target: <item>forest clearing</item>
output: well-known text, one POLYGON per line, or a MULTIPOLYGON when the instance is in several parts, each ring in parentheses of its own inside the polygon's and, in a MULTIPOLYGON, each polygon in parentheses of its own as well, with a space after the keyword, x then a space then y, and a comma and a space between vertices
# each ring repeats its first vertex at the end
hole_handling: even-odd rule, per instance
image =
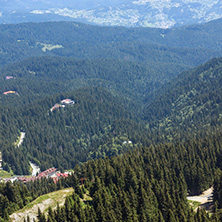
POLYGON ((205 208, 207 212, 211 212, 212 211, 213 201, 213 187, 210 188, 206 190, 201 194, 197 196, 188 196, 187 199, 193 202, 199 202, 200 204, 195 210, 194 208, 195 212, 196 212, 198 208, 205 208))
POLYGON ((30 203, 22 209, 10 215, 10 221, 23 222, 25 217, 26 218, 29 215, 31 221, 34 219, 36 219, 38 214, 38 207, 42 212, 46 213, 46 212, 50 206, 53 209, 55 209, 58 203, 60 207, 61 206, 64 205, 65 199, 73 193, 73 188, 67 188, 61 190, 49 193, 50 194, 43 195, 39 197, 35 200, 30 203))
POLYGON ((16 147, 19 147, 22 143, 25 137, 25 132, 21 132, 20 135, 20 137, 19 137, 17 142, 15 143, 16 147))

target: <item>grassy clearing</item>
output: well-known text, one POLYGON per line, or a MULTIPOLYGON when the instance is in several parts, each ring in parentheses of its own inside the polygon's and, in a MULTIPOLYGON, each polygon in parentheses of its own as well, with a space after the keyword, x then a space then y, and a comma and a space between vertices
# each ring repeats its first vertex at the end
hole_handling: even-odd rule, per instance
POLYGON ((2 170, 0 170, 0 177, 5 178, 9 178, 13 176, 14 175, 13 172, 10 172, 10 173, 6 171, 2 170))
POLYGON ((19 143, 21 136, 20 134, 17 139, 14 143, 14 146, 17 147, 19 143))
POLYGON ((87 189, 85 194, 83 194, 83 200, 81 197, 80 199, 82 203, 81 204, 81 205, 84 209, 87 205, 88 202, 90 204, 92 201, 92 197, 90 195, 88 190, 87 189))
POLYGON ((72 195, 73 191, 74 191, 73 188, 66 188, 68 189, 63 189, 58 191, 52 192, 48 194, 43 195, 39 197, 35 200, 27 205, 22 209, 18 212, 24 212, 28 209, 29 209, 38 204, 40 204, 44 202, 46 200, 54 200, 51 202, 55 203, 47 207, 49 208, 51 206, 53 208, 55 208, 57 205, 57 203, 62 203, 65 199, 67 197, 71 195, 72 195))
POLYGON ((198 208, 201 204, 200 202, 196 201, 194 201, 188 200, 188 202, 192 208, 194 210, 198 208))
POLYGON ((35 200, 25 206, 25 207, 18 211, 19 214, 20 212, 23 213, 27 210, 31 209, 32 207, 43 202, 45 200, 49 199, 50 198, 48 194, 44 195, 39 197, 35 200))
POLYGON ((49 207, 50 207, 53 209, 55 209, 58 203, 60 206, 64 204, 66 197, 70 196, 73 192, 73 188, 66 188, 68 189, 64 189, 47 194, 41 196, 24 207, 24 208, 17 211, 10 216, 11 220, 9 221, 14 221, 23 222, 25 217, 26 218, 29 214, 31 220, 32 219, 36 218, 38 212, 38 209, 39 207, 42 212, 46 213, 49 207))
POLYGON ((20 134, 15 143, 14 142, 15 147, 19 147, 22 143, 25 137, 25 133, 24 132, 20 132, 20 134))
POLYGON ((51 44, 39 43, 40 42, 36 43, 42 46, 43 46, 42 51, 44 52, 48 51, 52 51, 54 49, 65 48, 61 45, 53 45, 51 44))

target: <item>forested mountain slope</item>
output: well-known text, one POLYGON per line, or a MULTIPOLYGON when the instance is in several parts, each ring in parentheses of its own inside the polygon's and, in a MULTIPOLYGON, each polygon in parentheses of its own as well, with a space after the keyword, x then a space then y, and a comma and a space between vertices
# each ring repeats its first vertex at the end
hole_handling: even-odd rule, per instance
POLYGON ((121 94, 128 98, 141 101, 148 94, 159 88, 182 71, 187 68, 187 66, 170 63, 156 63, 156 67, 153 63, 144 64, 114 59, 87 59, 82 60, 70 58, 56 57, 36 57, 27 59, 21 62, 6 66, 0 70, 0 93, 10 90, 16 91, 19 96, 0 96, 0 103, 6 105, 17 105, 17 106, 30 103, 39 98, 59 92, 64 92, 87 86, 98 86, 108 89, 117 95, 121 94), (12 76, 12 79, 7 79, 7 76, 12 76))
MULTIPOLYGON (((110 158, 89 161, 79 167, 74 168, 77 175, 81 178, 87 178, 83 186, 79 187, 78 181, 73 180, 73 186, 75 191, 72 197, 67 198, 65 206, 49 212, 48 219, 56 221, 64 220, 71 221, 71 218, 81 221, 135 221, 140 222, 150 221, 173 222, 177 221, 184 222, 188 221, 193 222, 214 222, 221 221, 221 210, 215 209, 214 213, 209 216, 203 209, 199 209, 196 213, 193 211, 186 198, 187 192, 191 194, 199 193, 204 189, 210 187, 213 183, 214 174, 217 170, 217 178, 215 182, 215 188, 217 188, 217 195, 215 195, 215 200, 220 197, 219 193, 221 189, 218 172, 217 168, 221 166, 221 151, 222 147, 221 132, 209 136, 196 138, 193 140, 189 140, 184 143, 170 143, 140 149, 136 149, 123 155, 110 158), (86 195, 90 195, 90 200, 85 200, 86 195)), ((43 220, 44 216, 39 212, 39 221, 43 220)))
POLYGON ((31 104, 16 108, 12 106, 8 107, 2 107, 0 115, 3 124, 0 128, 0 136, 1 148, 4 163, 8 163, 11 168, 17 174, 28 174, 29 169, 28 165, 29 159, 40 165, 43 170, 52 166, 68 169, 73 168, 76 163, 85 161, 90 158, 116 155, 124 150, 133 146, 133 144, 124 146, 122 142, 134 139, 132 136, 137 129, 138 132, 143 128, 134 121, 136 119, 130 111, 127 103, 119 97, 115 97, 103 89, 87 87, 75 91, 55 94, 54 96, 49 96, 41 100, 37 100, 31 104), (75 103, 71 105, 62 106, 58 108, 52 109, 54 105, 67 98, 71 99, 75 103), (16 147, 15 142, 21 132, 26 132, 25 138, 21 147, 16 147))
MULTIPOLYGON (((74 168, 76 173, 55 185, 52 180, 44 179, 30 183, 26 186, 16 183, 14 185, 10 183, 0 183, 0 193, 1 209, 0 216, 7 219, 7 215, 29 203, 33 198, 45 193, 67 186, 72 186, 75 191, 73 195, 66 200, 64 207, 58 207, 55 210, 49 209, 49 220, 60 221, 71 221, 73 217, 78 221, 133 221, 147 221, 147 218, 152 221, 167 221, 216 222, 221 220, 221 210, 216 209, 214 214, 209 217, 204 210, 199 210, 195 214, 191 208, 186 198, 187 192, 191 194, 195 194, 199 193, 213 184, 214 177, 214 173, 216 173, 214 185, 216 189, 215 200, 221 201, 219 193, 221 189, 220 181, 221 171, 216 169, 221 167, 221 149, 222 151, 221 131, 219 131, 203 137, 200 135, 183 143, 169 143, 136 149, 125 154, 114 157, 95 160, 91 160, 74 168), (84 186, 79 185, 79 178, 85 178, 84 186), (85 198, 90 195, 89 199, 85 198)), ((38 221, 42 221, 44 217, 39 210, 38 221)))
POLYGON ((221 86, 222 80, 222 58, 214 59, 188 72, 185 72, 180 75, 172 82, 168 84, 162 89, 155 93, 156 98, 145 108, 145 118, 149 123, 149 128, 156 128, 164 130, 166 136, 169 132, 171 138, 180 132, 193 133, 199 130, 203 130, 205 127, 212 126, 214 127, 221 124, 222 104, 222 90, 221 86))
POLYGON ((0 128, 4 168, 8 170, 11 168, 15 174, 29 174, 29 159, 36 163, 43 169, 52 166, 68 169, 74 167, 75 163, 82 162, 94 158, 116 155, 141 144, 149 144, 153 139, 149 137, 141 139, 141 132, 145 132, 144 125, 141 120, 143 98, 159 88, 171 79, 185 67, 174 65, 170 67, 168 63, 161 64, 157 67, 150 64, 142 64, 114 59, 104 59, 84 60, 49 56, 30 58, 18 63, 8 65, 1 69, 0 84, 1 93, 0 97, 1 109, 0 115, 3 124, 0 128), (76 94, 79 95, 81 103, 78 102, 71 107, 50 111, 54 105, 64 99, 69 98, 76 100, 76 94), (15 143, 18 139, 21 131, 26 133, 24 141, 21 147, 16 149, 15 143), (127 143, 133 139, 132 145, 127 143), (74 109, 80 105, 81 109, 74 109), (93 87, 98 87, 96 91, 93 87))
POLYGON ((0 53, 1 57, 0 64, 2 65, 18 61, 31 56, 53 55, 66 56, 78 58, 116 58, 133 61, 164 62, 182 63, 195 66, 202 63, 213 57, 221 55, 221 31, 222 29, 221 20, 217 20, 206 24, 170 29, 140 28, 106 27, 92 26, 78 23, 68 22, 29 23, 10 25, 0 25, 0 53))
MULTIPOLYGON (((0 87, 1 119, 5 128, 1 127, 1 139, 4 161, 10 164, 15 172, 27 172, 28 159, 39 161, 44 170, 49 164, 66 168, 75 166, 76 161, 64 160, 64 165, 55 162, 51 159, 56 153, 48 155, 49 151, 45 148, 49 137, 51 141, 60 139, 58 147, 71 146, 67 151, 62 152, 65 158, 70 149, 74 157, 73 147, 86 147, 87 151, 78 161, 84 161, 88 158, 117 154, 122 148, 123 139, 116 143, 122 135, 126 140, 130 140, 128 130, 131 136, 135 135, 134 143, 148 144, 152 141, 164 141, 161 136, 157 139, 160 134, 156 133, 150 137, 150 131, 156 131, 159 126, 170 132, 177 126, 178 131, 183 135, 185 129, 183 124, 185 120, 196 129, 200 129, 204 125, 219 120, 219 116, 214 114, 219 109, 215 103, 215 108, 203 113, 203 117, 194 114, 205 108, 206 102, 194 105, 195 99, 191 100, 189 106, 183 101, 182 106, 176 99, 166 106, 168 100, 171 96, 166 96, 164 91, 160 97, 161 103, 157 100, 153 101, 155 93, 162 87, 181 72, 214 56, 221 55, 221 42, 220 35, 222 27, 219 20, 206 24, 165 30, 161 29, 110 27, 99 27, 70 22, 32 23, 0 26, 0 48, 2 68, 0 72, 0 87), (72 116, 74 106, 67 109, 62 108, 50 114, 50 110, 54 105, 67 97, 73 98, 77 89, 81 92, 85 109, 76 113, 76 115, 83 115, 68 134, 63 134, 75 121, 72 116), (11 151, 21 131, 26 131, 26 137, 20 151, 11 151), (16 161, 4 152, 8 151, 13 152, 19 152, 18 159, 25 159, 23 169, 14 166, 16 161), (103 115, 97 122, 98 113, 93 111, 101 100, 104 104, 99 113, 111 113, 111 117, 103 115), (144 124, 140 123, 144 97, 150 105, 146 110, 144 124), (104 136, 114 132, 122 132, 112 134, 113 141, 103 140, 104 136), (76 140, 75 145, 68 143, 72 141, 70 132, 75 134, 76 140), (91 147, 91 141, 94 135, 98 136, 98 141, 91 147), (41 155, 37 152, 29 153, 28 146, 32 151, 41 147, 41 155), (57 114, 62 116, 56 121, 50 122, 48 118, 56 118, 57 114), (94 95, 90 95, 91 87, 99 87, 99 91, 92 91, 94 95), (180 109, 183 105, 182 115, 176 114, 176 108, 180 109), (141 136, 146 123, 148 128, 145 136, 141 136), (195 119, 192 123, 188 122, 191 115, 195 119), (192 106, 192 115, 186 110, 192 106), (174 111, 170 107, 173 102, 175 103, 174 111), (81 91, 81 87, 86 87, 86 92, 81 91), (96 101, 96 106, 92 106, 91 101, 96 101), (170 113, 166 116, 163 107, 170 113), (105 97, 102 96, 102 92, 105 88, 105 97), (50 164, 44 162, 48 157, 50 164), (43 125, 46 130, 41 134, 43 125), (168 117, 172 123, 167 122, 166 117, 168 117), (82 118, 86 118, 86 122, 81 122, 82 118), (6 79, 12 75, 13 79, 6 79), (93 150, 88 152, 89 146, 93 150), (197 36, 202 36, 198 41, 197 36), (87 92, 89 96, 83 95, 87 92), (80 143, 83 139, 84 145, 80 143), (115 147, 114 151, 110 151, 115 147)), ((189 73, 184 73, 182 87, 197 82, 189 73)), ((178 89, 173 83, 169 83, 169 94, 171 89, 187 94, 184 88, 178 89)), ((194 89, 193 96, 202 95, 202 91, 198 94, 198 88, 194 89)), ((206 80, 202 79, 200 83, 206 80)))
POLYGON ((217 127, 221 120, 220 88, 221 59, 214 59, 201 66, 180 75, 170 83, 163 87, 167 80, 162 77, 161 73, 149 70, 147 66, 130 62, 114 60, 80 60, 55 57, 45 57, 41 58, 31 58, 19 63, 3 68, 0 82, 2 91, 15 90, 16 94, 2 94, 0 98, 1 105, 1 118, 4 126, 0 129, 2 143, 6 148, 2 149, 5 163, 9 163, 15 172, 28 172, 28 160, 34 160, 44 169, 52 165, 64 168, 73 167, 76 162, 82 162, 92 158, 115 155, 128 148, 123 146, 123 142, 134 139, 133 143, 147 145, 153 142, 162 142, 171 140, 175 138, 179 139, 210 126, 217 127), (76 92, 81 99, 82 104, 86 109, 76 111, 75 106, 50 112, 51 108, 65 98, 75 99, 76 92), (21 150, 14 150, 14 143, 22 130, 26 132, 26 137, 22 146, 21 150), (56 150, 62 150, 61 156, 69 155, 69 159, 57 161, 52 159, 57 154, 48 152, 48 146, 56 150), (18 159, 25 159, 23 169, 19 169, 9 152, 19 152, 15 154, 18 159), (146 95, 148 105, 144 111, 145 121, 141 122, 141 114, 143 107, 143 99, 146 95), (100 104, 105 104, 99 112, 102 116, 93 111, 100 104), (6 79, 8 75, 13 75, 13 79, 6 79), (91 87, 100 87, 95 90, 91 91, 91 87), (73 112, 80 117, 73 118, 73 112), (76 137, 72 143, 71 135, 76 137), (78 147, 75 152, 72 147, 78 147), (143 127, 147 123, 147 130, 143 127), (93 100, 96 106, 91 105, 93 100), (49 118, 56 119, 50 122, 49 118), (111 116, 107 115, 111 111, 111 116), (61 148, 62 146, 71 148, 61 148), (84 151, 80 152, 85 146, 84 151), (37 147, 41 147, 40 151, 37 147))

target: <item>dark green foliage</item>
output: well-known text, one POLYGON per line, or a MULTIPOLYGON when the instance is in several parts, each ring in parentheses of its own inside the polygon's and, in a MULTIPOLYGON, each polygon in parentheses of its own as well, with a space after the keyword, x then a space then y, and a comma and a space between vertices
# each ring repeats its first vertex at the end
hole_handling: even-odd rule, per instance
POLYGON ((80 58, 115 58, 135 61, 170 62, 174 62, 182 64, 197 65, 213 57, 221 55, 221 22, 218 20, 207 24, 170 29, 138 28, 108 27, 91 26, 72 22, 58 22, 36 23, 30 23, 11 25, 0 25, 0 37, 1 41, 0 48, 1 57, 0 64, 3 65, 17 61, 21 61, 24 58, 33 56, 52 55, 80 58), (47 45, 59 45, 60 48, 41 50, 47 45))
POLYGON ((0 96, 0 103, 6 105, 20 106, 24 104, 29 104, 36 100, 46 96, 61 92, 65 92, 70 91, 84 87, 91 86, 106 88, 114 94, 119 96, 120 94, 131 100, 138 106, 139 102, 143 100, 145 96, 160 88, 163 84, 167 82, 182 71, 188 67, 182 66, 184 65, 161 63, 162 64, 155 63, 141 64, 134 62, 125 61, 114 59, 101 59, 81 60, 56 57, 35 57, 3 68, 0 72, 0 93, 11 90, 18 92, 17 96, 14 95, 0 96), (4 77, 13 75, 15 79, 6 80, 4 77))
MULTIPOLYGON (((38 216, 37 217, 39 222, 46 222, 46 220, 45 215, 41 213, 40 209, 38 207, 38 216)), ((59 221, 58 219, 57 221, 59 221)))
MULTIPOLYGON (((115 155, 133 147, 133 144, 123 144, 124 140, 128 141, 136 129, 142 128, 132 120, 133 116, 127 108, 127 102, 126 106, 122 105, 121 99, 114 96, 102 89, 98 88, 85 88, 77 91, 55 95, 36 102, 29 106, 23 107, 17 109, 12 107, 5 109, 10 110, 7 114, 9 120, 4 128, 0 127, 1 137, 3 142, 2 151, 4 162, 10 165, 11 169, 17 174, 29 174, 29 160, 41 165, 41 169, 45 169, 53 166, 57 168, 69 169, 74 167, 76 163, 83 162, 90 158, 109 156, 115 155), (51 107, 56 103, 66 98, 70 98, 76 101, 74 105, 50 112, 51 107), (14 141, 15 142, 20 130, 26 132, 25 138, 21 148, 15 149, 14 141), (5 131, 11 132, 6 136, 5 131)), ((3 116, 6 114, 3 109, 3 116)))
POLYGON ((181 138, 186 134, 192 134, 199 131, 207 131, 207 128, 216 127, 221 124, 221 120, 222 102, 221 97, 222 93, 221 89, 222 75, 222 58, 214 59, 188 72, 184 72, 173 81, 154 94, 156 95, 151 104, 147 98, 148 105, 145 110, 145 119, 148 121, 150 129, 156 129, 163 134, 164 138, 171 140, 174 138, 181 138))
POLYGON ((215 193, 219 188, 218 181, 220 181, 221 172, 216 171, 217 166, 217 157, 219 157, 221 152, 221 132, 207 137, 188 141, 184 143, 159 145, 141 149, 136 149, 123 155, 115 157, 95 160, 84 163, 78 171, 79 177, 90 178, 94 178, 93 182, 88 181, 87 188, 92 198, 90 205, 84 200, 79 186, 74 178, 70 178, 75 184, 75 191, 72 197, 67 198, 64 207, 59 208, 54 212, 54 216, 57 217, 56 221, 60 221, 62 217, 64 221, 72 221, 69 215, 75 215, 77 221, 161 221, 184 222, 188 221, 203 222, 211 222, 220 221, 221 213, 219 210, 215 210, 216 214, 211 217, 202 209, 197 211, 197 213, 192 212, 186 198, 187 192, 196 194, 212 185, 215 171, 216 178, 214 183, 215 193), (210 146, 210 144, 219 144, 216 146, 210 146), (193 167, 196 166, 199 173, 193 167))
POLYGON ((216 209, 217 207, 222 208, 222 173, 220 169, 218 169, 215 173, 214 182, 214 186, 213 184, 214 188, 213 195, 214 202, 216 202, 216 209))
MULTIPOLYGON (((189 93, 189 97, 195 98, 189 102, 192 104, 194 100, 198 100, 201 106, 197 106, 196 110, 192 109, 192 115, 186 110, 188 106, 184 103, 182 108, 187 116, 173 115, 174 119, 165 115, 171 112, 172 97, 167 97, 161 89, 160 101, 154 98, 154 92, 188 66, 194 65, 189 62, 175 56, 176 49, 168 49, 169 39, 164 43, 160 34, 164 31, 164 36, 172 35, 172 31, 147 29, 103 28, 71 23, 46 23, 42 24, 28 24, 1 26, 2 32, 2 39, 13 42, 19 46, 33 47, 32 50, 39 50, 43 46, 41 40, 48 40, 43 44, 62 44, 64 48, 54 49, 45 53, 49 57, 30 58, 16 64, 4 67, 1 71, 0 87, 2 91, 15 90, 19 95, 0 95, 0 118, 3 123, 0 128, 0 142, 4 165, 8 171, 12 170, 15 174, 29 174, 29 160, 41 165, 41 170, 53 166, 63 169, 72 168, 77 164, 92 158, 97 158, 116 155, 138 146, 172 140, 173 137, 182 140, 185 134, 192 134, 187 131, 188 126, 183 127, 184 123, 193 125, 197 130, 210 122, 204 121, 210 119, 215 127, 220 117, 218 105, 220 100, 220 93, 219 89, 211 93, 217 102, 210 102, 211 96, 209 92, 204 91, 204 85, 199 85, 196 91, 189 93), (74 40, 82 43, 78 47, 84 48, 82 44, 92 47, 98 42, 105 45, 105 54, 112 55, 109 59, 104 56, 81 56, 76 52, 76 56, 69 54, 67 50, 73 50, 72 46, 74 40), (77 102, 73 107, 57 110, 52 113, 48 110, 57 102, 65 98, 72 98, 77 102), (20 149, 14 149, 14 143, 22 130, 26 132, 26 137, 20 149), (141 124, 141 119, 143 107, 143 98, 148 95, 147 101, 150 105, 146 114, 146 122, 141 124), (107 51, 107 44, 118 45, 121 56, 115 56, 107 51), (65 37, 60 31, 54 39, 52 34, 59 26, 61 31, 66 29, 70 31, 70 36, 65 37), (133 59, 122 59, 120 51, 132 55, 133 59), (77 57, 79 59, 55 57, 50 57, 55 53, 61 56, 77 57), (86 35, 89 31, 95 34, 88 42, 86 35), (16 79, 5 80, 6 75, 13 75, 16 79), (199 90, 199 95, 205 92, 204 96, 196 98, 194 94, 199 90), (7 33, 14 34, 7 40, 7 33), (145 130, 145 123, 150 131, 145 130), (131 140, 132 144, 123 143, 131 140), (206 111, 201 109, 203 104, 206 111), (109 29, 110 33, 103 32, 109 29), (166 105, 169 99, 171 104, 166 105), (39 30, 33 29, 35 25, 39 30), (21 39, 16 39, 18 34, 21 39), (78 60, 84 57, 88 59, 78 60)), ((191 79, 194 75, 192 71, 184 76, 191 79)), ((182 56, 186 50, 180 48, 182 56)), ((174 88, 176 95, 179 91, 174 88)), ((192 44, 190 44, 188 48, 193 48, 192 44)), ((182 47, 177 43, 177 47, 182 47)), ((102 46, 98 46, 99 51, 102 46)), ((180 105, 176 104, 180 110, 180 105)))
MULTIPOLYGON (((46 219, 50 221, 73 221, 68 218, 75 218, 75 221, 142 221, 146 220, 155 221, 193 221, 205 221, 214 221, 214 218, 209 219, 205 212, 201 211, 196 215, 190 211, 186 199, 187 190, 191 194, 196 194, 211 186, 213 182, 215 169, 220 167, 222 136, 220 131, 207 135, 203 138, 197 135, 193 140, 189 140, 184 143, 174 143, 151 146, 148 148, 136 149, 126 154, 115 157, 90 161, 80 166, 75 166, 75 174, 68 178, 63 184, 74 187, 75 193, 71 199, 67 199, 64 208, 59 208, 46 219), (84 208, 80 199, 84 197, 85 189, 79 187, 77 179, 82 177, 89 178, 86 184, 93 199, 89 205, 85 202, 84 208)), ((34 192, 30 198, 36 197, 44 193, 57 189, 57 187, 52 181, 49 185, 45 178, 39 186, 40 180, 28 185, 28 191, 23 187, 20 193, 30 196, 30 191, 34 192)), ((6 184, 7 192, 7 198, 10 204, 16 202, 15 208, 11 207, 12 211, 19 208, 28 203, 17 194, 16 188, 13 188, 12 184, 6 184)), ((215 184, 215 191, 221 189, 216 185, 221 178, 216 175, 215 184)), ((6 198, 0 201, 7 206, 8 204, 6 198)), ((41 220, 45 220, 41 213, 38 214, 41 220)), ((215 219, 221 216, 218 210, 218 215, 215 219)), ((59 111, 56 112, 52 115, 59 114, 59 111)))

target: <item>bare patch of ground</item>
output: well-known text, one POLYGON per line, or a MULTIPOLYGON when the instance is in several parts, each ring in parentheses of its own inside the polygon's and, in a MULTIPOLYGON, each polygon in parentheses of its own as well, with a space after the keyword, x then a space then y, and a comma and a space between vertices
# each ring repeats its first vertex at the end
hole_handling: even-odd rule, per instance
POLYGON ((199 202, 200 204, 195 210, 196 212, 198 208, 205 208, 207 212, 212 212, 213 204, 213 187, 212 187, 206 190, 201 194, 197 196, 188 196, 187 199, 194 202, 199 202))
POLYGON ((53 50, 54 49, 65 48, 61 45, 56 45, 41 43, 36 43, 38 44, 42 46, 43 46, 42 51, 45 52, 48 50, 49 51, 53 50))

